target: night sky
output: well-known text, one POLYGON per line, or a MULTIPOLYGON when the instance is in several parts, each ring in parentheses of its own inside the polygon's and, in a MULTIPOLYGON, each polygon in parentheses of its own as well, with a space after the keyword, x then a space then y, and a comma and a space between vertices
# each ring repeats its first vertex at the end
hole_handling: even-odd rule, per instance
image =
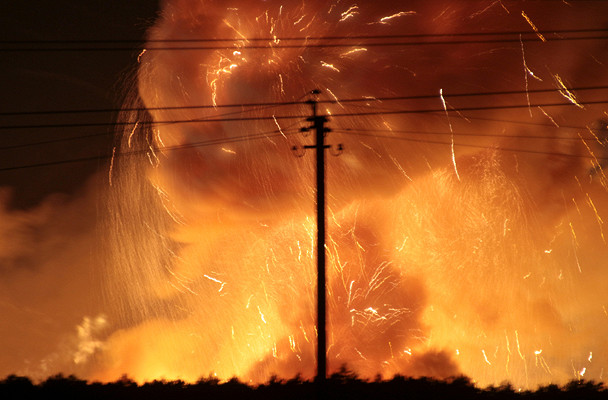
MULTIPOLYGON (((0 187, 12 189, 11 207, 26 208, 33 206, 50 193, 72 193, 92 174, 108 163, 106 158, 95 161, 53 165, 41 167, 17 169, 12 168, 34 164, 110 155, 113 141, 111 126, 89 127, 83 128, 3 129, 7 126, 88 123, 93 122, 112 123, 117 116, 113 113, 94 113, 90 114, 77 114, 2 116, 0 120, 2 143, 0 153, 0 187), (37 143, 81 136, 85 138, 41 144, 37 143)), ((96 109, 115 109, 120 107, 125 85, 136 65, 137 51, 8 51, 2 52, 0 67, 3 93, 0 108, 4 113, 96 109)), ((25 2, 9 0, 2 3, 3 22, 0 27, 3 48, 52 48, 51 44, 11 43, 18 41, 130 40, 141 41, 145 31, 155 17, 158 4, 153 0, 115 1, 92 0, 84 2, 69 0, 25 2)))

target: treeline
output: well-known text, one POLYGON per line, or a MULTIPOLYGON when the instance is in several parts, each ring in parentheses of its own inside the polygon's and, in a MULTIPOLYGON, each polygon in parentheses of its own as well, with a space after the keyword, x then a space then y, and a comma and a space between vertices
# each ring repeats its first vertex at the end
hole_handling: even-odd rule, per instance
POLYGON ((57 375, 35 385, 29 378, 12 375, 0 382, 0 399, 85 399, 89 400, 104 399, 143 399, 147 400, 160 399, 244 399, 265 400, 284 399, 303 400, 323 398, 328 399, 372 399, 376 400, 393 399, 413 400, 454 399, 512 399, 516 400, 539 399, 563 400, 568 399, 608 399, 608 392, 602 383, 596 383, 592 381, 573 381, 564 386, 550 385, 544 386, 534 391, 520 391, 508 384, 481 389, 476 387, 468 377, 459 377, 446 380, 436 380, 429 378, 411 378, 396 376, 390 380, 377 379, 373 381, 361 380, 354 374, 344 369, 329 378, 322 390, 316 383, 295 378, 290 380, 271 379, 268 383, 257 386, 250 386, 235 378, 225 383, 213 378, 200 379, 197 383, 188 384, 180 380, 174 381, 159 380, 139 385, 127 377, 111 383, 88 382, 73 376, 57 375))

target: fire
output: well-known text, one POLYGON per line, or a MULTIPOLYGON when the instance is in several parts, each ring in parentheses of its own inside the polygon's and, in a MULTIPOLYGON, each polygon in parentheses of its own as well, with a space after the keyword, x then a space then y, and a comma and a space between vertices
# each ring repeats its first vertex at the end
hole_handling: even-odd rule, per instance
POLYGON ((320 88, 324 112, 330 115, 328 143, 344 144, 344 153, 327 159, 328 215, 328 364, 331 372, 346 364, 362 377, 405 375, 443 377, 465 373, 481 385, 509 380, 522 388, 576 378, 601 379, 608 361, 606 305, 602 261, 607 252, 602 229, 608 208, 604 171, 606 130, 590 126, 606 115, 605 100, 597 90, 575 90, 605 83, 605 49, 595 40, 567 40, 549 31, 559 26, 577 28, 605 26, 606 5, 566 3, 413 1, 351 3, 316 1, 169 1, 149 34, 146 49, 139 57, 138 90, 132 102, 144 104, 149 113, 124 117, 134 125, 126 128, 120 150, 143 149, 141 157, 117 157, 113 162, 108 245, 114 253, 108 268, 109 317, 116 330, 106 339, 93 379, 112 380, 125 373, 139 381, 160 378, 194 380, 207 375, 261 382, 273 376, 313 378, 315 369, 315 291, 314 154, 295 157, 292 150, 310 143, 299 131, 309 113, 305 94, 320 88), (463 44, 424 43, 463 33, 473 33, 463 44), (501 42, 489 32, 530 32, 501 42), (423 32, 416 46, 404 42, 423 32), (501 93, 481 98, 480 93, 501 93))

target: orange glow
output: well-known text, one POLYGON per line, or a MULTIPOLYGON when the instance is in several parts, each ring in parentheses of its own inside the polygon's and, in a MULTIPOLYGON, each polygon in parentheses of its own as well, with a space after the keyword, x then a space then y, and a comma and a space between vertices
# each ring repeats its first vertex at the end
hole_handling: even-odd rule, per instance
MULTIPOLYGON (((311 144, 311 138, 298 133, 309 113, 308 105, 220 108, 224 105, 302 101, 311 89, 321 89, 320 100, 337 100, 322 106, 330 116, 328 143, 345 145, 343 154, 327 159, 328 368, 333 372, 345 363, 362 377, 402 375, 444 377, 463 373, 483 386, 509 380, 520 388, 579 378, 602 380, 608 363, 605 275, 604 261, 608 252, 602 233, 608 205, 603 168, 606 134, 590 126, 606 112, 606 104, 585 104, 602 98, 599 91, 576 91, 571 88, 606 85, 606 52, 597 41, 557 41, 558 36, 543 31, 563 27, 605 26, 608 12, 601 3, 568 6, 561 2, 432 1, 347 3, 319 1, 167 1, 161 16, 149 32, 149 42, 139 60, 139 95, 154 122, 214 119, 195 123, 158 123, 152 135, 139 124, 125 130, 122 148, 150 149, 149 154, 113 162, 108 244, 112 251, 106 281, 115 331, 107 337, 92 378, 112 381, 125 373, 138 381, 165 378, 192 381, 205 376, 263 382, 272 376, 312 378, 315 372, 315 294, 314 153, 295 158, 292 147, 311 144), (349 40, 344 47, 325 47, 321 36, 448 34, 491 31, 530 32, 529 36, 513 35, 510 42, 469 43, 462 45, 373 46, 369 43, 404 39, 349 40), (210 50, 154 50, 160 40, 234 38, 210 50), (515 91, 520 93, 462 98, 461 93, 515 91), (391 103, 381 97, 433 95, 391 103), (604 137, 589 141, 589 131, 604 137), (494 109, 515 103, 524 107, 494 109), (166 108, 198 105, 212 108, 166 108)), ((191 47, 187 41, 170 46, 191 47)))

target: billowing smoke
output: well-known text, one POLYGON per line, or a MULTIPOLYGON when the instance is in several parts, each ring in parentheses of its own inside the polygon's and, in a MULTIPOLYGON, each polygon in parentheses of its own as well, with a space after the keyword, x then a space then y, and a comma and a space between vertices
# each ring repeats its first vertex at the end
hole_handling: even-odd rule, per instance
POLYGON ((107 321, 98 301, 99 287, 103 265, 101 250, 98 245, 97 218, 100 180, 98 176, 90 178, 90 183, 72 198, 65 195, 52 195, 32 209, 19 211, 9 209, 10 192, 2 193, 0 213, 0 232, 2 239, 0 250, 1 279, 0 312, 3 321, 0 327, 0 338, 2 342, 2 355, 0 363, 0 375, 23 374, 39 380, 58 373, 85 375, 90 373, 89 362, 101 344, 107 321))
MULTIPOLYGON (((127 126, 120 136, 112 166, 103 236, 104 312, 78 321, 81 345, 75 348, 91 379, 111 380, 126 374, 140 381, 164 377, 192 380, 209 375, 260 382, 272 377, 315 376, 315 359, 314 152, 303 148, 314 140, 300 132, 312 110, 306 102, 312 89, 320 90, 318 111, 329 116, 327 144, 343 144, 344 152, 327 160, 328 214, 328 362, 331 372, 345 364, 363 377, 404 375, 443 377, 464 373, 483 385, 509 380, 522 387, 581 378, 602 380, 608 361, 606 337, 608 317, 603 260, 608 252, 603 228, 608 206, 603 161, 606 156, 606 41, 593 39, 608 22, 608 7, 601 2, 490 1, 390 1, 378 2, 166 0, 139 59, 137 85, 125 108, 145 107, 147 112, 122 114, 127 126)), ((37 209, 30 218, 44 218, 37 209)))

